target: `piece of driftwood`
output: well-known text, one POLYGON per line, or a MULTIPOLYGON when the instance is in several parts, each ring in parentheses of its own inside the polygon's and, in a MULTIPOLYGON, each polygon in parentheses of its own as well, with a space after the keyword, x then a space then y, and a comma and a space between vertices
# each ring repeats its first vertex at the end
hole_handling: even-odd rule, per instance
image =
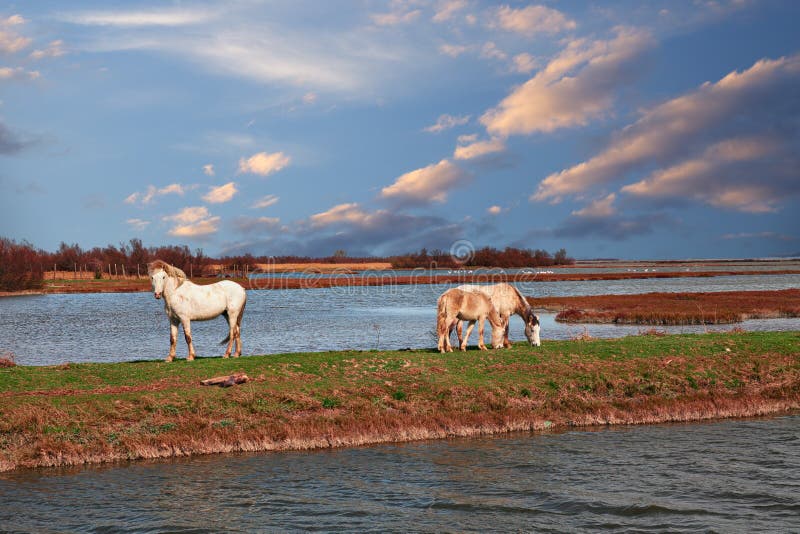
POLYGON ((242 373, 236 373, 234 374, 215 377, 207 379, 201 381, 201 384, 205 386, 213 386, 228 387, 247 382, 251 379, 246 374, 242 373))

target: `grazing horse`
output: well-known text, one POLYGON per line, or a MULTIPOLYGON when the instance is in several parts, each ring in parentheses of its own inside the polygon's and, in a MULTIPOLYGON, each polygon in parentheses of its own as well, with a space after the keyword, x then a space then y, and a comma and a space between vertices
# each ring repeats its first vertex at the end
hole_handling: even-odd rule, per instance
POLYGON ((470 321, 464 340, 459 339, 461 351, 465 351, 469 337, 477 321, 479 326, 478 345, 480 350, 486 350, 483 340, 484 336, 484 320, 488 319, 492 328, 492 344, 495 349, 503 347, 503 326, 501 318, 492 305, 488 297, 480 293, 463 291, 454 288, 446 291, 439 298, 437 302, 437 320, 438 348, 440 352, 453 352, 449 337, 454 323, 464 320, 470 321))
MULTIPOLYGON (((525 335, 531 345, 540 346, 539 329, 539 318, 534 313, 524 296, 513 285, 506 283, 500 283, 491 285, 462 285, 457 288, 463 291, 479 292, 490 298, 493 305, 502 319, 504 326, 504 347, 510 347, 509 334, 509 322, 511 314, 518 314, 525 322, 525 335)), ((461 341, 462 325, 459 321, 456 326, 459 342, 461 341)))
POLYGON ((170 321, 170 351, 165 361, 170 362, 175 358, 178 329, 182 324, 188 349, 187 361, 194 360, 196 354, 192 341, 190 320, 209 320, 221 315, 228 321, 229 333, 222 343, 228 343, 224 358, 229 358, 234 342, 237 346, 233 357, 240 357, 242 349, 240 327, 246 301, 246 291, 238 284, 227 279, 213 284, 200 286, 189 281, 183 271, 161 260, 156 260, 148 265, 148 273, 151 279, 155 299, 164 298, 165 312, 170 321))

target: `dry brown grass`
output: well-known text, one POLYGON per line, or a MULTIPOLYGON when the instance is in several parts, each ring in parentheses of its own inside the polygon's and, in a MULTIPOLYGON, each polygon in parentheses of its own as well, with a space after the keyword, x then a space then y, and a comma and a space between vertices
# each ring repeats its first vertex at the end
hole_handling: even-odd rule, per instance
POLYGON ((559 312, 556 319, 563 322, 576 323, 606 323, 660 325, 699 324, 724 324, 740 322, 747 319, 762 318, 800 317, 800 288, 775 291, 747 291, 700 293, 652 293, 629 295, 613 295, 529 298, 529 302, 536 308, 559 312))

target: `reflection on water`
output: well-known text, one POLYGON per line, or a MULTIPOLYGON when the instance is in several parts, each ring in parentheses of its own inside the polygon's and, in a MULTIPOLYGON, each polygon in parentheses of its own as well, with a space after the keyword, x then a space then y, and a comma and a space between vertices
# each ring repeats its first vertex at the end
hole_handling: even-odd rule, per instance
POLYGON ((727 421, 714 423, 626 427, 548 434, 518 434, 487 438, 446 440, 323 451, 211 456, 94 468, 56 469, 0 474, 0 530, 26 532, 65 531, 137 531, 216 532, 293 530, 402 531, 567 531, 604 529, 646 531, 797 532, 800 528, 800 415, 770 419, 727 421))
MULTIPOLYGON (((449 285, 438 284, 314 289, 249 291, 247 308, 242 327, 245 354, 255 354, 352 349, 389 349, 436 346, 434 328, 436 299, 449 285)), ((155 301, 150 293, 123 293, 32 296, 0 299, 0 349, 15 352, 19 364, 42 365, 86 361, 104 362, 164 358, 168 349, 169 326, 160 301, 155 301)), ((525 295, 554 296, 605 294, 627 294, 649 292, 756 290, 800 287, 800 275, 761 275, 700 278, 578 282, 536 282, 517 285, 525 295)), ((206 322, 193 322, 194 345, 201 356, 220 356, 224 349, 217 344, 226 336, 227 324, 221 318, 206 322)), ((543 340, 571 338, 584 330, 584 326, 556 324, 553 314, 541 314, 543 340)), ((587 325, 585 330, 594 337, 615 337, 639 333, 643 329, 637 326, 587 325)), ((747 330, 770 329, 800 329, 800 319, 746 321, 741 326, 747 330)), ((511 339, 524 340, 523 323, 515 317, 511 323, 511 339)), ((706 327, 668 327, 669 332, 699 332, 706 327)), ((185 357, 186 349, 180 336, 178 356, 185 357)))

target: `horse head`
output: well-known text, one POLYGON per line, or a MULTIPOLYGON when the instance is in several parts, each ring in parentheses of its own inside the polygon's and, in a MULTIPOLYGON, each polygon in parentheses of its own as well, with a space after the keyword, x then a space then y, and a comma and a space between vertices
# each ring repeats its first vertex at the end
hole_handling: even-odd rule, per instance
POLYGON ((163 294, 167 278, 174 278, 176 281, 176 287, 178 287, 188 278, 182 270, 171 265, 161 260, 156 260, 148 265, 148 273, 150 276, 154 295, 156 299, 160 299, 163 294))
POLYGON ((531 311, 525 327, 525 335, 529 342, 531 346, 540 346, 541 344, 539 333, 540 333, 540 325, 538 316, 531 311))

